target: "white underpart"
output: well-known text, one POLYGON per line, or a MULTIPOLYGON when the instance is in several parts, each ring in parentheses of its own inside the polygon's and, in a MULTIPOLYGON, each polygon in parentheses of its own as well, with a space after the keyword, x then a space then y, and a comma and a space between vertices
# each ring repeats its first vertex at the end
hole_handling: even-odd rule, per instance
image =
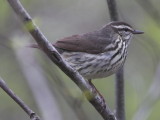
POLYGON ((129 40, 132 36, 130 34, 126 36, 125 35, 124 39, 129 40))
POLYGON ((110 45, 106 47, 106 50, 110 48, 114 48, 118 43, 118 48, 117 46, 116 50, 111 50, 104 53, 98 54, 99 55, 85 53, 79 52, 64 52, 62 55, 69 64, 76 70, 80 70, 79 73, 84 77, 87 79, 91 79, 100 78, 106 77, 114 73, 115 73, 115 71, 123 65, 124 61, 124 59, 120 59, 125 51, 125 43, 121 38, 119 35, 119 39, 116 40, 115 44, 110 45), (119 50, 120 50, 119 54, 115 55, 118 51, 119 50), (84 68, 82 71, 79 69, 84 68), (121 50, 122 45, 123 43, 123 47, 121 50), (113 57, 114 55, 114 58, 112 58, 113 57), (93 65, 88 65, 91 64, 93 65), (88 66, 87 68, 85 67, 88 66), (111 57, 112 59, 111 61, 111 57))

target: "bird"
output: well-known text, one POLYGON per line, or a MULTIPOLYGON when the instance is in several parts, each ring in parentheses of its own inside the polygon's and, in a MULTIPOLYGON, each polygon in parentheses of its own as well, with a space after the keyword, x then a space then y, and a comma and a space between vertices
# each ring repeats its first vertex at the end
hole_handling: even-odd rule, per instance
MULTIPOLYGON (((138 34, 143 34, 144 32, 134 29, 132 26, 125 22, 119 21, 112 21, 101 28, 97 30, 90 32, 82 34, 73 35, 56 41, 53 45, 64 59, 66 63, 68 63, 73 69, 77 71, 86 79, 91 82, 92 79, 102 78, 107 77, 115 73, 124 65, 128 52, 128 47, 130 43, 132 36, 138 34)), ((39 47, 34 45, 31 47, 37 47, 35 48, 39 47)))

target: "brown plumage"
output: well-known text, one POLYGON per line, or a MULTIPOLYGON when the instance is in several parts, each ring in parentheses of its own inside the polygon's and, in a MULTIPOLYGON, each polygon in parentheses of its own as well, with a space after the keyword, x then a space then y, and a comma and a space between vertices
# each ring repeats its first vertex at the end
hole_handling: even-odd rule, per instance
POLYGON ((113 29, 110 29, 111 26, 110 25, 106 25, 106 26, 99 30, 92 32, 84 34, 79 35, 75 35, 58 40, 55 44, 54 42, 53 44, 56 48, 60 48, 60 49, 69 51, 74 52, 84 52, 92 54, 97 54, 102 53, 106 51, 105 48, 108 45, 112 43, 112 38, 114 37, 110 35, 113 35, 108 33, 114 33, 113 29), (105 37, 108 36, 110 37, 105 37))

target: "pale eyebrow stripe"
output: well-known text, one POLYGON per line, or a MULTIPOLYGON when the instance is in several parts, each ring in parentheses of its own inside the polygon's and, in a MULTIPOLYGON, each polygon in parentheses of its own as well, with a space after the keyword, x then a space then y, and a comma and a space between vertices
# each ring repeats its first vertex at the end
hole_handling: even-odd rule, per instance
POLYGON ((126 28, 130 30, 130 31, 134 31, 133 30, 131 27, 123 25, 117 25, 119 26, 114 26, 115 28, 120 29, 125 29, 126 28))

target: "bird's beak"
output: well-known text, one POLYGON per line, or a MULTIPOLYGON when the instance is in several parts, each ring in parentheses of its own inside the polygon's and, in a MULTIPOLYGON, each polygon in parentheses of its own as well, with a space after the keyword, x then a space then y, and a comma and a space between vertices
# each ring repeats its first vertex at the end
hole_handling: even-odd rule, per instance
POLYGON ((143 34, 144 32, 143 31, 135 30, 134 29, 133 34, 143 34))

